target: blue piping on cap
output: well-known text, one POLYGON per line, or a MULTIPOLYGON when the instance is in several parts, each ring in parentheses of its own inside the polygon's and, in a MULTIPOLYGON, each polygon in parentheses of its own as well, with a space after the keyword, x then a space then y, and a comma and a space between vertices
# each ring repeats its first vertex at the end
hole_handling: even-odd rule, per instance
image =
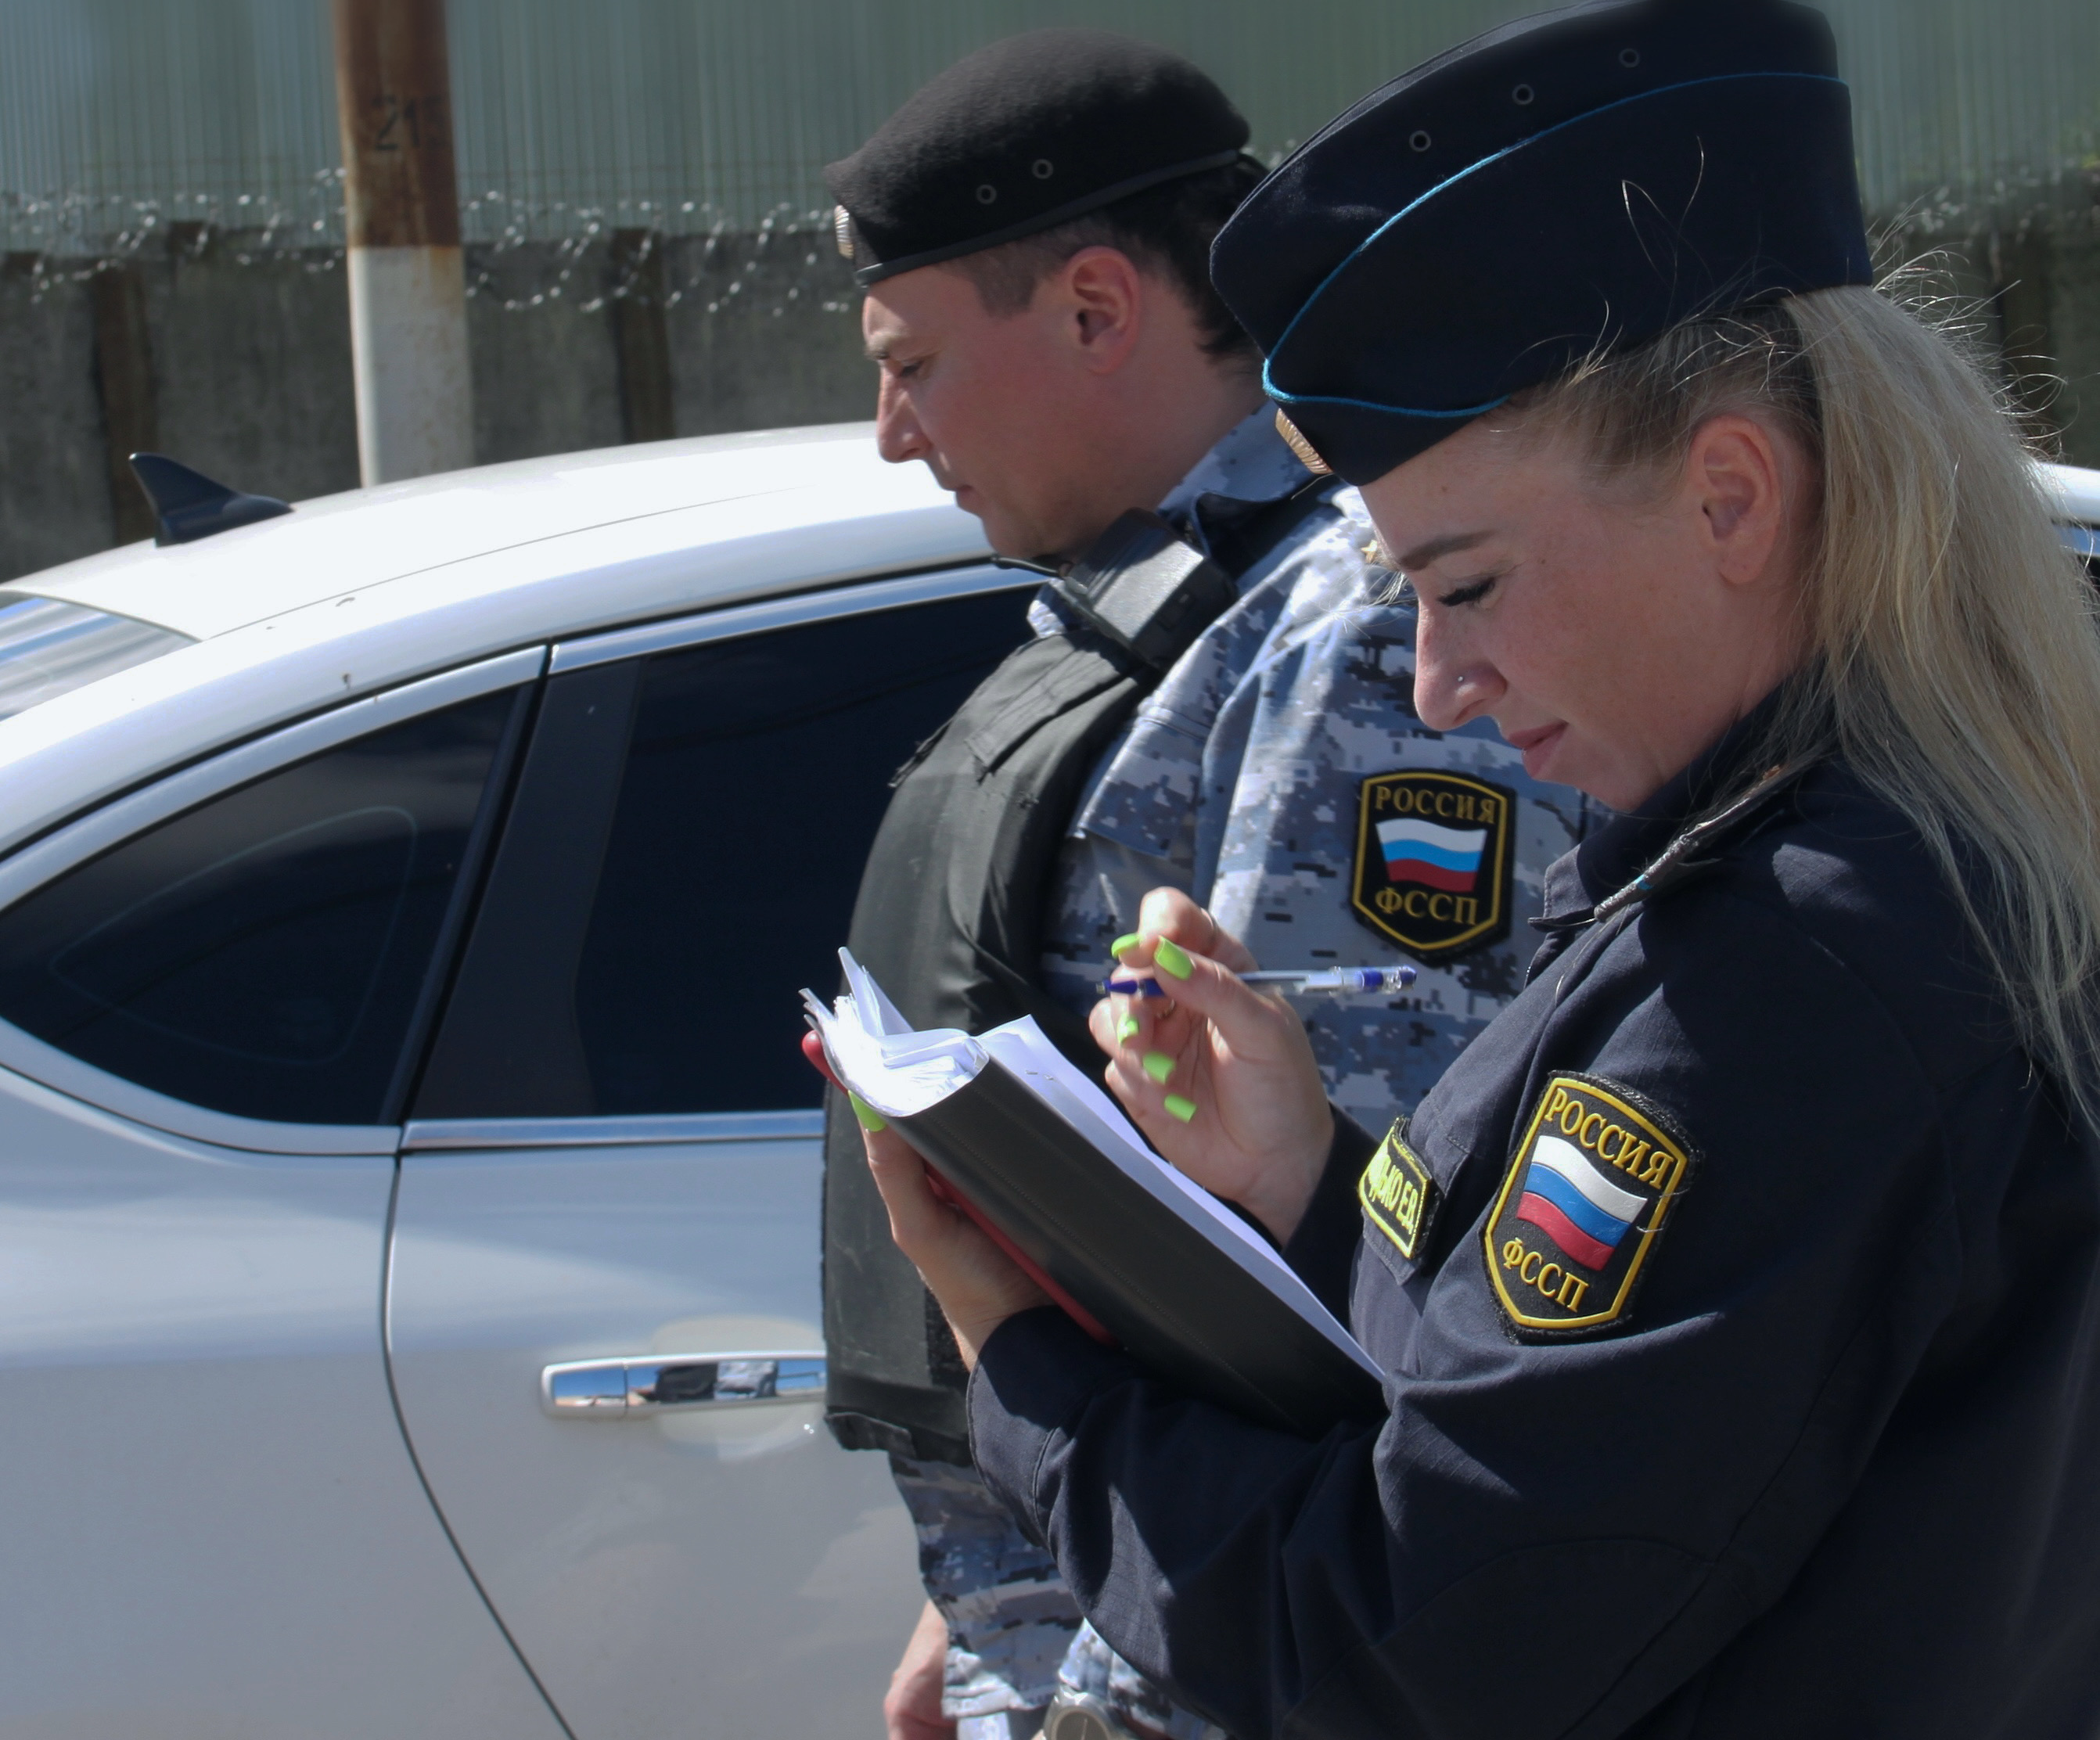
POLYGON ((1479 416, 1508 403, 1509 394, 1478 407, 1460 410, 1418 409, 1343 398, 1292 394, 1274 384, 1273 372, 1277 360, 1293 334, 1317 302, 1365 252, 1419 208, 1462 180, 1546 138, 1616 109, 1687 90, 1718 84, 1766 79, 1796 80, 1846 86, 1845 81, 1824 75, 1783 72, 1767 72, 1719 75, 1683 81, 1615 100, 1529 136, 1461 170, 1421 195, 1379 226, 1326 275, 1293 316, 1264 360, 1261 377, 1264 390, 1273 401, 1284 405, 1334 405, 1387 415, 1428 419, 1462 420, 1479 416))

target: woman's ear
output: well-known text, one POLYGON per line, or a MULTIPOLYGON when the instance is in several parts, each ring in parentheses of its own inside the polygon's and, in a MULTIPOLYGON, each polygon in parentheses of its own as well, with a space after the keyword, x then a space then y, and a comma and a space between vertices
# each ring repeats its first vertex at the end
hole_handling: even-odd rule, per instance
POLYGON ((1057 277, 1055 286, 1065 335, 1083 366, 1094 372, 1110 373, 1123 366, 1136 345, 1142 322, 1146 286, 1140 271, 1126 253, 1105 245, 1081 249, 1067 261, 1057 277))
POLYGON ((1788 465, 1779 438, 1763 423, 1744 415, 1728 413, 1710 419, 1694 433, 1686 474, 1686 487, 1703 522, 1701 533, 1723 579, 1735 585, 1754 585, 1770 573, 1787 522, 1788 465))

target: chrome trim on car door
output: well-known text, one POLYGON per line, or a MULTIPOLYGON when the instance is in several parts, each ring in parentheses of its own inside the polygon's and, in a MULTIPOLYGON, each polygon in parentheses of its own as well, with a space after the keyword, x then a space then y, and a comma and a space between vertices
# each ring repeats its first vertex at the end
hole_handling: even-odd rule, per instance
POLYGON ((347 1125, 277 1122, 215 1111, 158 1093, 71 1056, 9 1023, 0 1021, 0 1069, 102 1112, 160 1132, 223 1149, 271 1155, 391 1155, 399 1144, 399 1125, 347 1125))
POLYGON ((412 1121, 405 1128, 402 1146, 405 1152, 427 1152, 601 1147, 818 1139, 823 1135, 824 1116, 820 1109, 774 1112, 498 1119, 435 1119, 412 1121))
POLYGON ((752 635, 791 625, 895 609, 940 600, 1038 585, 1039 578, 986 564, 975 565, 801 593, 558 642, 554 647, 549 670, 559 673, 717 640, 752 635))
POLYGON ((809 1403, 823 1399, 827 1378, 825 1355, 820 1351, 797 1350, 710 1354, 649 1355, 557 1363, 544 1368, 539 1381, 542 1409, 557 1419, 613 1419, 676 1411, 773 1403, 809 1403))

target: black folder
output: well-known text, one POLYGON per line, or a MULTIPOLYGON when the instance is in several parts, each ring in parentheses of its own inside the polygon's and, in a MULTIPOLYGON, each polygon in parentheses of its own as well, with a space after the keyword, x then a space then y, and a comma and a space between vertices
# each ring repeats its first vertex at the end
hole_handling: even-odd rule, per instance
POLYGON ((1088 1328, 1100 1329, 1169 1384, 1269 1426, 1315 1438, 1340 1421, 1375 1418, 1383 1412, 1380 1384, 1370 1360, 1268 1246, 1224 1205, 1192 1187, 1148 1150, 1116 1108, 1061 1058, 1030 1021, 1013 1022, 972 1045, 959 1035, 910 1035, 851 957, 845 957, 853 993, 829 1012, 805 993, 833 1072, 891 1119, 978 1219, 1088 1328), (938 1092, 903 1093, 852 1034, 863 998, 877 1006, 898 1043, 924 1039, 933 1051, 961 1059, 938 1092))

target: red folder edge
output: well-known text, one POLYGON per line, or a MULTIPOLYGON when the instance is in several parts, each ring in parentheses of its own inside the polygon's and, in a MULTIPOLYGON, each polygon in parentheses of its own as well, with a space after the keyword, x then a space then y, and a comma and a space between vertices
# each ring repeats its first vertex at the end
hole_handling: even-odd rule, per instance
MULTIPOLYGON (((923 1161, 930 1188, 937 1199, 961 1212, 971 1220, 1092 1339, 1103 1346, 1117 1347, 1116 1339, 1101 1323, 1014 1243, 929 1163, 923 1161)), ((847 1091, 831 1067, 818 1033, 813 1029, 804 1034, 801 1047, 806 1059, 833 1086, 847 1091)))

